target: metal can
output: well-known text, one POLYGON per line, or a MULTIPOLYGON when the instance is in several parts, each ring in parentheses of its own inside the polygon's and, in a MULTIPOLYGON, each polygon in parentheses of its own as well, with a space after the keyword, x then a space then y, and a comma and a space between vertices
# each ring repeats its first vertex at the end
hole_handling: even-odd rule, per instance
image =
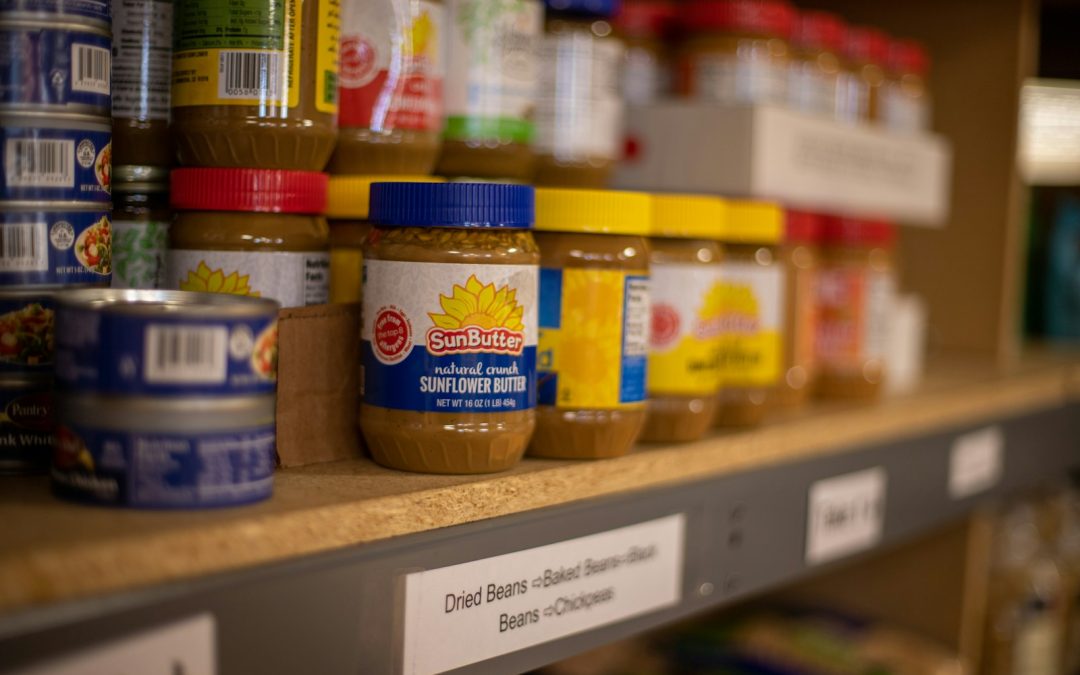
POLYGON ((31 20, 40 22, 71 21, 109 29, 111 22, 111 0, 0 0, 0 17, 7 19, 31 20))
POLYGON ((109 120, 81 114, 62 113, 21 112, 17 114, 0 114, 0 166, 4 167, 0 186, 0 201, 53 201, 109 204, 111 197, 111 126, 109 120))
POLYGON ((49 375, 37 376, 4 373, 0 378, 0 473, 27 473, 46 471, 53 445, 53 412, 52 379, 49 375))
POLYGON ((55 328, 54 293, 53 289, 18 289, 2 288, 0 292, 0 379, 11 376, 52 376, 55 328))
POLYGON ((272 394, 275 390, 277 353, 277 303, 272 300, 224 294, 110 289, 79 289, 56 294, 57 320, 56 376, 58 390, 70 393, 174 397, 191 396, 226 397, 272 394))
POLYGON ((97 207, 69 210, 81 205, 37 203, 0 204, 0 286, 42 287, 57 286, 108 285, 111 279, 112 267, 112 228, 108 210, 97 207))
POLYGON ((110 82, 112 40, 107 31, 76 24, 62 24, 42 25, 37 23, 0 21, 0 109, 12 111, 81 112, 109 116, 111 108, 110 82))
POLYGON ((270 496, 275 459, 274 396, 215 398, 155 399, 144 397, 104 397, 93 395, 58 395, 56 442, 51 473, 55 492, 61 497, 98 504, 146 508, 204 508, 239 505, 263 500, 270 496))

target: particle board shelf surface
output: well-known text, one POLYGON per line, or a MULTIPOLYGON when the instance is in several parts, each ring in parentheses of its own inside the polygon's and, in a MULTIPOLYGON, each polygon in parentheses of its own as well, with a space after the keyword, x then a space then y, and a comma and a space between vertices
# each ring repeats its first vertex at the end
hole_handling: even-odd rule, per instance
POLYGON ((281 471, 275 477, 275 496, 266 503, 245 508, 194 512, 137 512, 73 505, 52 498, 45 477, 0 477, 0 615, 36 606, 226 571, 587 499, 666 486, 830 454, 853 451, 866 445, 1062 405, 1076 380, 1080 357, 1040 353, 1005 374, 961 359, 943 359, 932 365, 932 375, 919 392, 869 407, 822 406, 759 429, 718 434, 699 442, 677 446, 643 445, 624 458, 595 462, 527 460, 511 472, 486 476, 431 476, 388 471, 363 458, 281 471))

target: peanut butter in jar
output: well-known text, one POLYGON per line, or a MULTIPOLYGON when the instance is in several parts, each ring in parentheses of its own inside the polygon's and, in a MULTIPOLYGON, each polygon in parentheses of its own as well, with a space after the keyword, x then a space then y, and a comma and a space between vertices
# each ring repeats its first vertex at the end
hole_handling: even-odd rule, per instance
POLYGON ((888 59, 889 37, 875 28, 862 26, 850 26, 846 34, 844 52, 844 68, 840 78, 840 96, 838 100, 837 117, 839 121, 851 124, 862 123, 877 123, 881 118, 882 93, 886 80, 886 64, 888 59))
POLYGON ((818 318, 817 292, 820 261, 820 248, 825 218, 819 214, 803 211, 787 210, 786 215, 786 228, 784 244, 779 247, 780 260, 785 268, 785 306, 786 310, 782 374, 775 401, 778 408, 796 409, 804 405, 813 391, 817 375, 815 348, 818 318))

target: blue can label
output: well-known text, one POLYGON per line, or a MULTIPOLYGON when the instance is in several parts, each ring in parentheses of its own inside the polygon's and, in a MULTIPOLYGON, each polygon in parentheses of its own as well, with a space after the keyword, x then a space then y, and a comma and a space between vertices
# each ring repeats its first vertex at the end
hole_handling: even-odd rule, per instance
POLYGON ((25 471, 42 471, 47 468, 52 451, 53 437, 53 403, 51 385, 47 379, 36 383, 28 383, 24 386, 0 386, 0 472, 25 471))
POLYGON ((54 349, 55 317, 52 294, 30 295, 21 294, 15 297, 0 295, 0 373, 41 374, 51 375, 54 349))
POLYGON ((107 211, 49 212, 25 211, 8 211, 0 215, 0 286, 74 285, 107 285, 111 279, 112 265, 112 229, 107 211))
POLYGON ((94 33, 47 28, 32 28, 5 26, 0 28, 0 105, 18 108, 35 107, 78 108, 83 107, 107 114, 111 107, 110 97, 111 41, 108 37, 94 33))
POLYGON ((537 266, 524 265, 474 265, 366 260, 364 270, 364 317, 361 331, 364 374, 364 401, 371 405, 402 410, 457 413, 484 413, 517 411, 536 407, 536 312, 537 266))
POLYGON ((2 152, 3 180, 0 186, 0 200, 28 201, 43 200, 106 203, 110 201, 112 155, 111 148, 111 129, 88 130, 5 126, 0 129, 0 152, 2 152))
POLYGON ((68 307, 61 304, 57 308, 56 374, 58 387, 65 390, 103 394, 188 395, 249 395, 273 393, 275 389, 277 358, 277 315, 238 318, 202 319, 139 315, 68 307))
POLYGON ((147 433, 101 430, 63 423, 57 428, 52 470, 53 486, 61 496, 95 503, 150 508, 202 508, 246 504, 266 499, 271 495, 273 470, 275 466, 275 432, 273 426, 209 433, 147 433))
POLYGON ((18 14, 35 15, 41 17, 53 16, 58 17, 81 17, 109 24, 111 17, 110 0, 0 0, 0 12, 11 14, 18 14))

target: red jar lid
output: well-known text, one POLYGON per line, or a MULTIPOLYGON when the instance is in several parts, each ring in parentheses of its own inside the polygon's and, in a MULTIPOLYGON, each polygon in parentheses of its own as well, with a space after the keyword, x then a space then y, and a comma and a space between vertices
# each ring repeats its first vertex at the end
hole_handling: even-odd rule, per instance
POLYGON ((890 39, 885 33, 875 28, 862 26, 853 26, 848 28, 845 43, 844 53, 849 60, 858 63, 873 63, 878 65, 885 66, 889 57, 889 51, 890 39))
POLYGON ((178 168, 171 172, 171 203, 174 208, 182 210, 217 211, 243 211, 281 213, 320 214, 326 210, 328 175, 318 172, 274 170, 218 168, 178 168))
POLYGON ((846 31, 846 24, 839 16, 828 12, 818 11, 805 11, 799 13, 792 36, 792 43, 798 47, 840 53, 844 50, 846 31))
POLYGON ((786 210, 786 241, 804 243, 817 243, 821 241, 823 234, 826 217, 821 214, 795 210, 786 210))
POLYGON ((888 63, 890 70, 899 73, 912 73, 923 77, 929 72, 929 57, 925 48, 922 44, 914 40, 906 39, 891 40, 888 63))
POLYGON ((677 11, 673 3, 662 0, 627 0, 621 3, 620 8, 613 21, 616 28, 626 35, 641 37, 662 37, 667 34, 677 16, 677 11))
POLYGON ((865 219, 846 217, 829 217, 824 220, 823 235, 822 239, 825 244, 836 246, 873 246, 890 247, 895 244, 896 236, 896 228, 889 222, 881 220, 865 219))
POLYGON ((697 33, 712 31, 743 32, 789 38, 794 27, 795 10, 789 3, 778 0, 694 0, 686 5, 682 13, 682 26, 685 30, 697 33))

